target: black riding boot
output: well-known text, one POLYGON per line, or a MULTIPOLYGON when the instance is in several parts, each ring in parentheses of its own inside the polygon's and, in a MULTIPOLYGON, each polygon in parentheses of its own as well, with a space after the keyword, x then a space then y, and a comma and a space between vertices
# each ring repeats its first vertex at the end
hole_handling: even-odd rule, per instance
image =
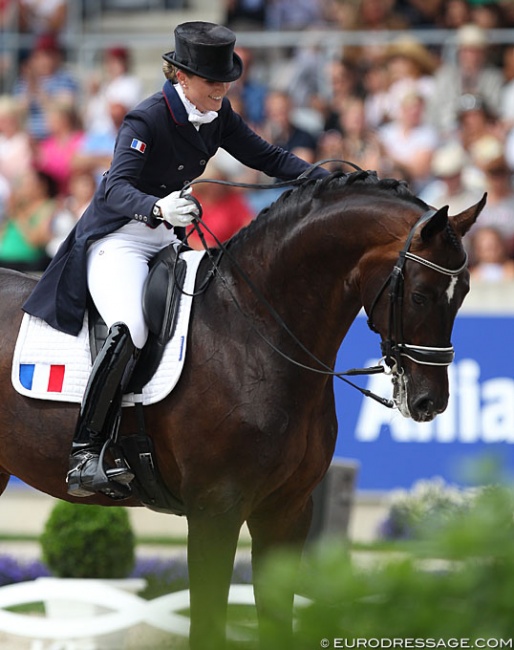
POLYGON ((100 455, 120 410, 122 397, 135 365, 139 350, 134 346, 127 326, 123 323, 116 323, 110 328, 109 333, 94 363, 84 395, 72 445, 69 471, 67 475, 68 494, 79 497, 88 496, 105 487, 106 479, 126 487, 134 476, 128 467, 120 467, 109 469, 105 473, 99 463, 100 455))

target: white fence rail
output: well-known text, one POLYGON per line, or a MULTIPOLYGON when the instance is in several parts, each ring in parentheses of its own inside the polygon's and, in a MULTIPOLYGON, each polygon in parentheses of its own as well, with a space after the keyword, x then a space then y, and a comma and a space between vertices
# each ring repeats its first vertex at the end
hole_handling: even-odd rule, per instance
MULTIPOLYGON (((98 650, 111 647, 119 649, 123 643, 107 636, 122 633, 140 624, 145 624, 160 631, 187 638, 189 632, 189 618, 185 612, 189 607, 189 591, 185 590, 168 594, 151 600, 146 600, 133 593, 126 592, 126 588, 140 590, 145 586, 145 580, 133 581, 124 587, 121 581, 83 580, 72 579, 40 578, 34 581, 12 584, 0 588, 0 632, 20 637, 34 639, 30 650, 98 650), (8 610, 13 607, 44 602, 46 617, 8 610), (96 640, 100 636, 103 640, 96 640)), ((252 585, 231 585, 228 603, 235 605, 254 605, 252 585)), ((241 632, 229 631, 231 637, 241 639, 241 632)))

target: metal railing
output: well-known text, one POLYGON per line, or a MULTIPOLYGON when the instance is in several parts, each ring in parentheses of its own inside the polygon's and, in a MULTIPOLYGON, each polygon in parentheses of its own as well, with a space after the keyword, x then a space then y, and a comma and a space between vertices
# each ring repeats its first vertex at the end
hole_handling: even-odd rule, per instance
MULTIPOLYGON (((346 47, 386 45, 407 34, 427 46, 440 50, 445 60, 454 57, 456 48, 455 30, 440 29, 398 30, 370 31, 326 29, 313 29, 300 31, 242 31, 236 35, 238 45, 254 49, 266 61, 268 52, 271 63, 279 50, 287 58, 293 50, 301 48, 317 48, 324 59, 329 60, 342 55, 346 47)), ((97 14, 91 8, 84 14, 78 2, 70 2, 70 13, 66 30, 62 33, 62 42, 68 62, 82 71, 91 70, 97 63, 97 53, 107 47, 124 41, 135 52, 147 49, 166 51, 172 47, 170 40, 170 25, 158 20, 159 30, 155 32, 151 22, 141 26, 137 32, 119 31, 109 33, 90 32, 93 22, 90 17, 97 14)), ((8 92, 18 72, 19 54, 33 43, 33 36, 6 30, 0 34, 0 48, 13 64, 0 80, 2 92, 8 92)), ((497 29, 488 31, 490 45, 505 45, 514 43, 514 29, 497 29)), ((90 4, 102 5, 99 0, 90 4)), ((171 15, 173 10, 166 10, 171 15)))

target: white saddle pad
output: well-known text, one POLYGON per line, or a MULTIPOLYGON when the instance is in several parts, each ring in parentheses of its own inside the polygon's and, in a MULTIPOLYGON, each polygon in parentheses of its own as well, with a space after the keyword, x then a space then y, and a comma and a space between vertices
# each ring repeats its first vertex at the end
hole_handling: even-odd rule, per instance
MULTIPOLYGON (((25 396, 39 399, 80 403, 91 371, 91 359, 87 316, 78 336, 72 336, 56 330, 41 319, 25 314, 23 318, 14 353, 11 379, 16 391, 25 396)), ((137 402, 147 405, 158 402, 168 395, 178 382, 184 363, 186 353, 187 333, 192 302, 192 294, 194 290, 197 269, 205 251, 186 251, 181 255, 187 262, 187 271, 183 286, 184 292, 181 299, 175 332, 165 349, 162 361, 156 373, 144 387, 141 395, 129 394, 124 397, 123 406, 130 406, 137 402)))

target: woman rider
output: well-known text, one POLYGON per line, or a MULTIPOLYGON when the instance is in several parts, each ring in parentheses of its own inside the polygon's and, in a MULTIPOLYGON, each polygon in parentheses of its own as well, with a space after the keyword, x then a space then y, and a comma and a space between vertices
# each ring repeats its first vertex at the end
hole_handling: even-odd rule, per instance
MULTIPOLYGON (((44 320, 58 330, 75 335, 81 330, 89 294, 109 329, 109 334, 94 364, 83 398, 72 445, 67 481, 69 494, 78 497, 87 496, 102 488, 97 481, 100 452, 109 433, 105 430, 121 408, 121 399, 148 333, 142 310, 143 286, 148 273, 148 262, 157 252, 177 240, 175 229, 184 227, 197 216, 197 207, 180 189, 189 181, 201 175, 207 162, 220 146, 247 166, 285 180, 293 179, 310 167, 306 162, 260 138, 232 109, 226 95, 231 83, 242 75, 242 61, 234 51, 235 34, 226 27, 201 21, 179 24, 175 30, 175 50, 163 55, 166 81, 162 90, 149 97, 128 113, 119 131, 110 168, 105 174, 90 204, 55 256, 23 307, 25 311, 44 320)), ((109 469, 109 479, 125 485, 132 479, 130 468, 109 469)), ((324 170, 316 169, 312 177, 327 174, 324 170)))

